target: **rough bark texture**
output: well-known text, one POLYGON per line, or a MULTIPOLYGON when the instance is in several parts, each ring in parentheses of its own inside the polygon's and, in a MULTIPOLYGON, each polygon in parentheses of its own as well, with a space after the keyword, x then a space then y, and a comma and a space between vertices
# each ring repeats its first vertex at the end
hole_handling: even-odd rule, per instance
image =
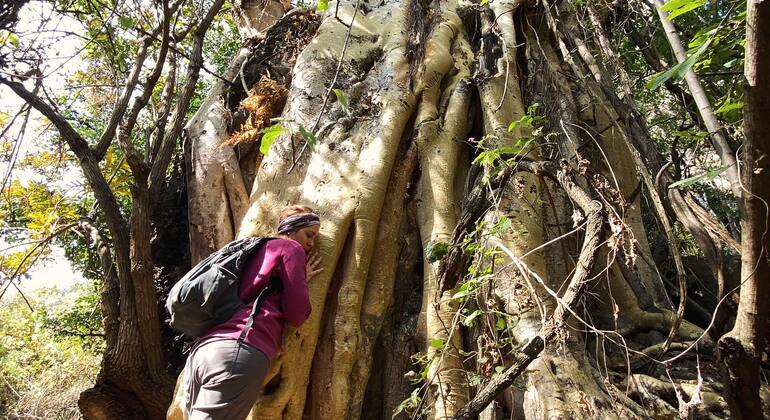
MULTIPOLYGON (((683 351, 681 339, 691 343, 703 332, 677 315, 656 270, 642 219, 639 173, 655 201, 657 214, 668 223, 667 197, 659 192, 653 176, 662 168, 641 117, 596 66, 595 50, 613 57, 607 38, 581 39, 581 25, 568 1, 546 6, 503 0, 480 4, 452 1, 333 2, 319 23, 310 11, 290 11, 258 41, 238 54, 227 75, 234 83, 217 85, 187 128, 195 171, 190 178, 192 248, 198 257, 237 236, 273 234, 278 209, 292 203, 310 204, 323 219, 317 247, 326 269, 309 284, 314 312, 304 326, 285 333, 282 353, 273 362, 263 393, 250 415, 254 419, 331 419, 386 418, 414 389, 415 403, 407 408, 407 415, 435 419, 453 418, 487 384, 514 382, 503 394, 484 397, 498 407, 482 412, 486 419, 498 412, 520 418, 643 418, 680 412, 683 403, 654 398, 668 387, 630 387, 655 352, 683 351), (265 155, 245 162, 223 142, 237 127, 238 104, 264 75, 287 87, 288 98, 280 118, 286 130, 265 155), (481 248, 470 256, 476 271, 488 270, 478 298, 465 300, 452 297, 470 277, 455 247, 445 261, 434 252, 441 243, 463 247, 462 238, 472 234, 481 248), (509 366, 520 358, 512 350, 544 337, 544 349, 503 382, 495 378, 489 359, 509 366), (508 130, 509 124, 524 117, 533 101, 542 104, 537 113, 548 118, 540 134, 525 126, 508 130), (470 164, 481 151, 502 148, 512 160, 494 165, 470 164), (490 207, 475 213, 463 202, 482 186, 490 207), (275 55, 269 41, 297 38, 289 53, 275 55), (475 308, 484 310, 473 328, 460 323, 475 308), (336 101, 332 89, 345 91, 350 109, 336 101), (405 355, 420 350, 425 364, 409 363, 405 355), (318 144, 307 145, 299 131, 313 131, 318 144), (391 369, 412 370, 411 384, 391 369), (492 228, 503 220, 511 221, 508 230, 492 228)), ((183 388, 181 380, 168 418, 182 418, 183 388)), ((654 364, 648 377, 668 382, 663 364, 654 364)), ((697 380, 690 368, 673 372, 673 381, 697 380)), ((592 10, 595 26, 606 11, 592 10)), ((474 399, 474 413, 484 407, 474 399)))
POLYGON ((745 137, 742 160, 742 186, 744 193, 742 202, 741 289, 737 318, 732 331, 720 339, 719 346, 720 358, 725 367, 727 395, 733 417, 737 419, 764 419, 763 404, 760 394, 760 367, 768 332, 768 311, 770 307, 770 272, 768 226, 770 215, 770 100, 768 93, 770 89, 770 4, 766 1, 749 1, 747 15, 747 39, 745 73, 746 82, 744 128, 745 137))

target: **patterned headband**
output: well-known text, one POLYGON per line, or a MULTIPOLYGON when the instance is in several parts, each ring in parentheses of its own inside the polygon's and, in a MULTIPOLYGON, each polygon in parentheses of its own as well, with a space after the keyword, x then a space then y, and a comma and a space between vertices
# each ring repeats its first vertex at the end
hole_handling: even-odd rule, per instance
POLYGON ((281 221, 278 226, 278 234, 287 234, 312 225, 320 225, 320 217, 314 213, 301 213, 286 218, 281 221))

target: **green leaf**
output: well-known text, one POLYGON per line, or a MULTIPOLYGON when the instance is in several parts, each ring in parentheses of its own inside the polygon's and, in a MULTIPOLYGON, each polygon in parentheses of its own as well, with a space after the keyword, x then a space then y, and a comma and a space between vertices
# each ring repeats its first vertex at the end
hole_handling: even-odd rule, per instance
POLYGON ((463 325, 470 327, 473 323, 476 318, 482 314, 482 310, 478 309, 477 309, 466 317, 463 321, 463 325))
POLYGON ((432 263, 437 261, 441 259, 447 255, 449 248, 449 244, 445 242, 437 241, 431 241, 426 248, 426 255, 428 262, 432 263))
POLYGON ((349 107, 349 103, 348 98, 344 91, 343 91, 339 89, 335 89, 331 90, 333 91, 343 111, 346 115, 350 116, 351 114, 349 107))
POLYGON ((260 153, 266 156, 270 148, 278 136, 279 136, 285 132, 284 128, 279 122, 268 127, 262 131, 263 135, 262 136, 260 147, 260 153))
POLYGON ((680 180, 669 185, 670 189, 687 187, 692 185, 700 181, 707 181, 713 179, 722 173, 727 170, 727 166, 721 166, 721 167, 714 169, 703 174, 698 175, 684 179, 680 180))
POLYGON ((492 149, 494 150, 489 150, 481 152, 473 161, 472 164, 480 164, 483 166, 490 166, 494 165, 495 161, 499 159, 500 153, 498 149, 492 149))
POLYGON ((505 319, 501 318, 498 318, 496 322, 496 329, 499 330, 503 330, 506 328, 506 324, 505 319))
POLYGON ((672 132, 672 136, 682 137, 699 140, 704 138, 708 136, 708 133, 704 131, 693 132, 686 130, 677 130, 672 132))
POLYGON ((483 6, 484 5, 488 4, 489 2, 489 0, 481 0, 479 4, 483 6))
POLYGON ((504 216, 501 216, 499 220, 491 229, 491 233, 493 233, 493 234, 510 230, 512 226, 512 222, 511 221, 507 216, 503 215, 504 216))
POLYGON ((328 0, 318 0, 316 8, 317 11, 322 12, 328 10, 329 4, 328 5, 328 0))
POLYGON ((727 102, 714 111, 715 114, 725 114, 731 111, 737 110, 739 109, 743 109, 744 105, 743 102, 727 102))
POLYGON ((445 340, 437 338, 433 338, 430 342, 430 346, 436 349, 442 350, 445 346, 445 340))
POLYGON ((516 128, 519 126, 527 128, 532 126, 534 119, 531 115, 525 115, 520 118, 510 123, 507 129, 508 132, 512 132, 516 128))
POLYGON ((421 402, 421 398, 419 395, 421 388, 418 387, 412 391, 411 395, 400 403, 396 408, 393 413, 392 418, 396 418, 401 412, 407 412, 415 410, 419 406, 421 402))
POLYGON ((524 137, 519 138, 513 147, 513 153, 518 154, 523 150, 526 145, 530 143, 533 139, 534 138, 526 136, 524 137))
POLYGON ((469 284, 463 284, 460 288, 451 298, 452 299, 462 299, 466 297, 472 293, 472 291, 468 285, 469 284))
POLYGON ((14 47, 18 48, 20 44, 18 36, 8 31, 0 31, 0 45, 2 45, 6 43, 9 43, 14 47))
POLYGON ((304 128, 306 127, 300 125, 299 130, 304 139, 312 149, 317 143, 317 139, 315 135, 306 129, 304 128))
POLYGON ((702 7, 706 4, 706 0, 671 0, 661 6, 661 10, 669 12, 668 20, 672 20, 677 17, 695 9, 702 7))
POLYGON ((652 77, 647 84, 647 89, 653 91, 659 88, 660 86, 673 77, 675 81, 683 79, 688 71, 689 71, 699 56, 703 54, 711 43, 710 40, 704 43, 684 61, 674 66, 667 70, 652 77))
POLYGON ((518 119, 510 123, 507 129, 508 132, 511 132, 519 126, 525 128, 531 128, 542 124, 546 122, 547 118, 543 116, 536 115, 537 110, 541 104, 535 102, 530 105, 527 109, 527 114, 518 119))
POLYGON ((701 46, 705 43, 709 42, 716 37, 719 31, 719 24, 715 24, 708 27, 703 28, 696 33, 688 45, 688 48, 692 49, 697 48, 701 46))
POLYGON ((134 19, 128 16, 118 16, 118 22, 121 27, 125 29, 130 29, 134 28, 135 24, 135 23, 134 19))
MULTIPOLYGON (((494 166, 496 162, 502 158, 502 155, 519 155, 522 151, 534 138, 529 136, 525 136, 518 139, 514 146, 507 146, 480 152, 478 156, 473 160, 472 164, 480 164, 483 166, 494 166)), ((512 124, 518 123, 516 121, 512 124)))

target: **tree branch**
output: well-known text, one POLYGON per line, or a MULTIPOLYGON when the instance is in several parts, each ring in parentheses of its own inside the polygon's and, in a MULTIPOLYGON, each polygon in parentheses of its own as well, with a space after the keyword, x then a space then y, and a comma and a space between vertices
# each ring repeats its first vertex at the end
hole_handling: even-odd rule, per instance
POLYGON ((167 74, 167 78, 162 97, 161 102, 163 106, 156 121, 155 131, 150 142, 149 152, 145 158, 145 162, 150 165, 154 157, 159 154, 162 140, 165 136, 168 117, 170 114, 174 96, 176 92, 176 84, 177 66, 176 57, 172 56, 169 62, 169 68, 167 74))
POLYGON ((128 106, 129 101, 136 87, 142 67, 147 56, 147 50, 152 43, 152 39, 148 37, 143 42, 138 51, 134 60, 135 64, 116 106, 111 115, 106 127, 93 150, 94 157, 97 162, 102 160, 114 138, 115 133, 122 118, 128 106))
POLYGON ((93 245, 99 258, 103 273, 103 283, 101 293, 101 298, 102 322, 105 333, 105 341, 108 348, 113 348, 117 340, 119 315, 119 285, 115 263, 113 259, 108 245, 103 236, 89 218, 83 218, 78 223, 78 227, 93 245))
POLYGON ((105 215, 106 222, 111 233, 119 263, 119 267, 126 279, 130 278, 129 237, 126 223, 122 216, 116 199, 102 173, 94 156, 85 139, 68 123, 65 118, 39 97, 26 89, 21 83, 10 80, 0 75, 0 83, 5 84, 20 97, 51 121, 75 155, 100 207, 105 215))
POLYGON ((533 361, 538 357, 545 347, 545 341, 540 335, 536 336, 527 344, 513 355, 513 360, 510 367, 485 385, 476 395, 476 396, 463 407, 454 415, 453 420, 475 420, 480 412, 486 408, 501 391, 508 388, 518 376, 520 376, 529 365, 533 361))
MULTIPOLYGON (((719 157, 723 165, 727 166, 726 174, 730 182, 733 195, 738 199, 741 195, 739 173, 734 151, 728 142, 726 132, 717 119, 712 106, 694 70, 690 67, 685 74, 685 80, 696 103, 704 124, 708 130, 711 144, 719 157)), ((661 0, 652 0, 656 7, 660 20, 672 49, 679 63, 686 61, 688 56, 673 22, 668 18, 669 13, 661 9, 665 3, 661 0)))
POLYGON ((163 9, 163 20, 161 24, 162 31, 160 48, 154 69, 143 85, 143 94, 135 100, 129 113, 127 118, 121 126, 118 137, 118 142, 126 157, 126 160, 135 176, 142 179, 146 177, 149 169, 145 163, 145 159, 141 155, 134 145, 132 139, 132 133, 140 112, 145 108, 151 97, 154 89, 166 64, 166 56, 168 51, 170 40, 170 18, 173 12, 169 9, 167 0, 164 0, 162 5, 163 9))
POLYGON ((727 400, 733 417, 737 419, 763 419, 763 402, 760 397, 761 375, 760 371, 768 333, 768 306, 770 302, 770 263, 767 258, 770 247, 770 141, 770 98, 767 93, 770 89, 770 2, 759 0, 748 0, 746 27, 745 96, 744 127, 745 137, 742 176, 743 195, 741 205, 742 226, 741 259, 741 287, 738 311, 733 329, 718 342, 719 359, 723 367, 727 400))
POLYGON ((195 42, 185 77, 186 81, 185 85, 181 91, 172 119, 171 128, 162 139, 158 154, 154 156, 150 166, 149 185, 151 199, 157 197, 164 180, 165 173, 171 158, 177 139, 181 133, 187 109, 194 93, 203 61, 202 56, 204 38, 214 18, 222 7, 224 0, 216 0, 208 11, 206 15, 194 32, 195 42))
MULTIPOLYGON (((13 272, 7 279, 9 283, 0 293, 0 300, 3 297, 10 285, 13 285, 20 294, 31 311, 35 312, 30 303, 19 288, 14 282, 22 272, 22 270, 27 261, 33 256, 38 249, 49 244, 51 240, 75 226, 75 224, 71 223, 56 230, 47 237, 39 242, 28 252, 27 252, 13 272)), ((36 260, 39 255, 35 257, 32 263, 36 260)))

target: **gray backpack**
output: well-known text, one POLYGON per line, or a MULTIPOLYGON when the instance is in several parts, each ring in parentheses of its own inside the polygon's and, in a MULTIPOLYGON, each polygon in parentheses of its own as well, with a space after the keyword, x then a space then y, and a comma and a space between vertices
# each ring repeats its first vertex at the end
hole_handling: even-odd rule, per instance
MULTIPOLYGON (((248 238, 233 241, 200 262, 194 267, 173 286, 166 301, 166 307, 171 316, 170 324, 176 330, 193 337, 200 337, 213 328, 229 320, 235 312, 247 304, 238 297, 240 277, 243 269, 253 254, 272 238, 248 238)), ((281 280, 273 277, 267 287, 263 288, 253 303, 251 313, 239 339, 241 342, 252 325, 254 317, 262 300, 271 292, 281 288, 281 280)))

